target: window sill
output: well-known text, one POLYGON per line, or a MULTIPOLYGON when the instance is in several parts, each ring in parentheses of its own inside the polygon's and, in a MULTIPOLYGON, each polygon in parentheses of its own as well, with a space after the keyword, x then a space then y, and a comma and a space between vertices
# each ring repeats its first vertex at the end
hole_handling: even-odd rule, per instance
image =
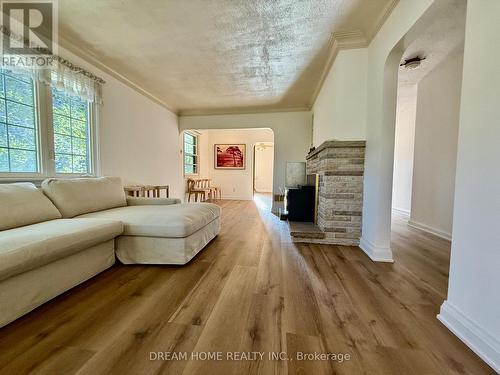
POLYGON ((81 175, 75 174, 77 175, 67 175, 45 176, 0 176, 0 184, 14 183, 25 182, 30 182, 36 185, 36 186, 40 186, 43 181, 49 178, 68 179, 74 178, 93 177, 99 177, 96 175, 92 175, 84 174, 86 175, 81 175))

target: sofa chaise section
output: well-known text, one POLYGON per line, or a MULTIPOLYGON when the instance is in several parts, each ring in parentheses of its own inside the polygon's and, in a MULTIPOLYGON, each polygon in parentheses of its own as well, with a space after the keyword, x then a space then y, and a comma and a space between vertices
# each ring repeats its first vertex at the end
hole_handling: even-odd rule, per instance
MULTIPOLYGON (((116 255, 123 264, 175 264, 179 265, 186 264, 220 232, 220 207, 214 204, 206 203, 197 203, 183 204, 164 201, 159 201, 157 205, 127 206, 83 215, 79 218, 91 218, 111 220, 121 220, 124 225, 124 233, 116 239, 116 255)), ((155 201, 149 198, 150 203, 155 201)), ((130 204, 135 200, 129 200, 130 204)))
POLYGON ((122 221, 124 228, 124 233, 115 239, 116 257, 124 264, 186 264, 220 232, 220 207, 211 203, 181 204, 179 199, 157 198, 126 198, 120 179, 111 177, 87 178, 70 180, 52 179, 46 180, 42 185, 45 194, 49 197, 65 218, 87 218, 122 221))

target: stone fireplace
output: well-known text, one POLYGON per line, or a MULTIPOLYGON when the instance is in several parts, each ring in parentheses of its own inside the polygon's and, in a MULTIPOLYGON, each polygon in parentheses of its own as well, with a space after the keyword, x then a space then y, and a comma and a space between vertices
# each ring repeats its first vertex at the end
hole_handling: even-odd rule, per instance
POLYGON ((366 141, 342 141, 332 140, 325 142, 307 155, 306 168, 308 175, 317 175, 317 187, 316 234, 309 236, 305 235, 294 237, 294 242, 305 242, 322 243, 355 246, 359 245, 361 233, 364 163, 366 141))

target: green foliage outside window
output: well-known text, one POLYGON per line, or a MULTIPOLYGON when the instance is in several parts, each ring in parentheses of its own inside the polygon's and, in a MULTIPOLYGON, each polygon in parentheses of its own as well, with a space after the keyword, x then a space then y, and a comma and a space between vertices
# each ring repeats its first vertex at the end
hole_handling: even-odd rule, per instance
POLYGON ((53 87, 52 91, 53 117, 56 173, 90 173, 89 151, 90 147, 89 142, 89 132, 88 103, 79 97, 69 95, 53 87))
POLYGON ((30 76, 26 74, 17 73, 7 70, 0 70, 0 173, 11 172, 38 172, 38 137, 36 123, 36 115, 34 85, 30 76))

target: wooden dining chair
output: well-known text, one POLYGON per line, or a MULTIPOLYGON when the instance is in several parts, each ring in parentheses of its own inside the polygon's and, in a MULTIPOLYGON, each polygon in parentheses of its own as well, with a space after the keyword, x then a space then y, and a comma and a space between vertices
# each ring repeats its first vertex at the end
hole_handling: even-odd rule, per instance
POLYGON ((210 179, 208 179, 208 186, 211 190, 211 193, 212 199, 218 199, 216 198, 222 199, 221 192, 221 188, 217 186, 212 186, 212 180, 210 179))
POLYGON ((136 185, 132 186, 125 186, 124 189, 125 193, 127 196, 136 197, 142 197, 144 192, 144 186, 136 185))
POLYGON ((192 179, 188 179, 187 181, 188 187, 188 201, 189 203, 191 199, 191 195, 194 195, 195 202, 198 202, 198 196, 200 196, 200 201, 205 201, 206 197, 207 191, 199 187, 199 182, 198 184, 197 180, 192 179))
POLYGON ((143 196, 146 197, 150 198, 151 197, 156 197, 156 191, 155 186, 151 185, 147 185, 143 186, 143 196))
POLYGON ((197 190, 201 190, 205 192, 205 197, 212 199, 212 191, 209 186, 209 180, 207 179, 199 179, 194 181, 196 181, 196 186, 197 190))
POLYGON ((154 197, 158 197, 157 198, 161 197, 162 193, 160 192, 165 191, 165 197, 168 198, 169 198, 169 186, 167 185, 155 185, 154 188, 154 197))
POLYGON ((165 198, 169 198, 169 185, 135 185, 133 186, 124 186, 124 190, 127 196, 138 197, 158 198, 162 196, 161 192, 165 190, 165 198))

